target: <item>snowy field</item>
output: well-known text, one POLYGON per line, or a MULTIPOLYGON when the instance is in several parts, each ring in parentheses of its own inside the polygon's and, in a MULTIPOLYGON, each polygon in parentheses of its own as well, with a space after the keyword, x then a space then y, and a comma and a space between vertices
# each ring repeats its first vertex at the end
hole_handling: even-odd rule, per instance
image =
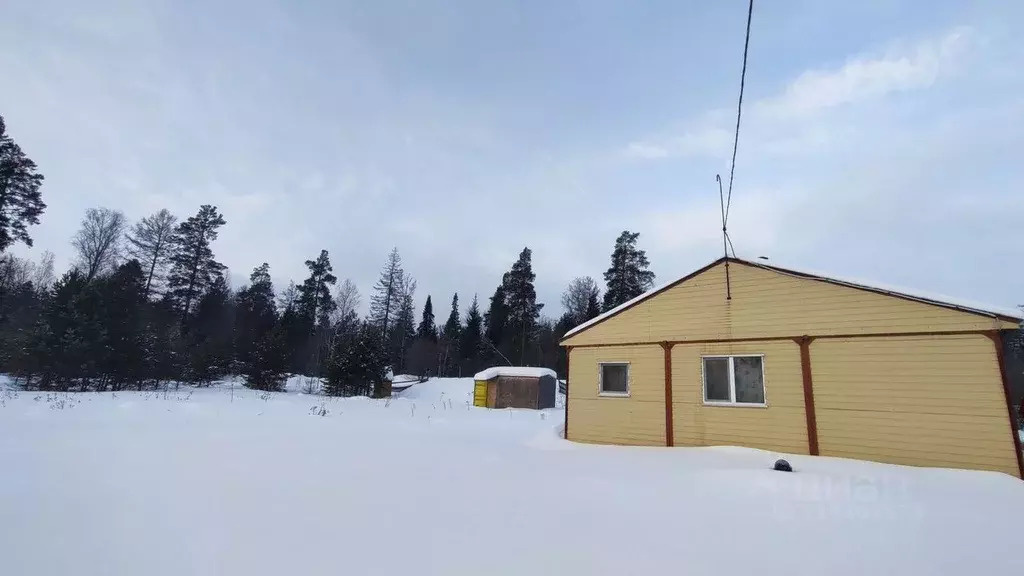
POLYGON ((797 472, 788 474, 768 470, 777 454, 737 448, 669 449, 583 446, 559 439, 562 411, 489 410, 470 407, 472 380, 449 379, 417 384, 390 401, 365 399, 327 400, 297 393, 267 394, 226 386, 166 393, 0 393, 0 575, 154 575, 467 574, 595 574, 844 575, 851 574, 950 575, 1023 573, 1024 482, 996 473, 918 469, 826 458, 791 457, 797 472))

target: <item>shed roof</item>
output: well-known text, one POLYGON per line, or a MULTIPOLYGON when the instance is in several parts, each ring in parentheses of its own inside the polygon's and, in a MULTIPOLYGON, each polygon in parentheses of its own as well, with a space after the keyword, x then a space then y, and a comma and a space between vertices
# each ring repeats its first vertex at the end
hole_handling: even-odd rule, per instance
POLYGON ((545 376, 557 377, 556 373, 551 369, 538 367, 492 367, 479 372, 474 376, 474 380, 489 380, 500 376, 515 377, 532 377, 539 378, 545 376))
POLYGON ((1024 321, 1024 310, 995 306, 923 292, 919 290, 899 288, 875 282, 869 282, 823 274, 787 266, 782 266, 766 261, 749 260, 733 257, 722 257, 695 271, 654 288, 572 329, 564 335, 563 339, 571 337, 686 280, 698 275, 726 261, 770 270, 780 273, 859 289, 899 298, 911 300, 974 314, 1015 322, 1024 321))

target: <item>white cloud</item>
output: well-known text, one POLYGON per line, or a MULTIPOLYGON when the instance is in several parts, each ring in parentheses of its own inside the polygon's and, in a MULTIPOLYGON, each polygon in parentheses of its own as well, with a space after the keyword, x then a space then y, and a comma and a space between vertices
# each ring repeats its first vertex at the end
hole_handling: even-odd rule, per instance
POLYGON ((671 153, 668 149, 662 146, 641 142, 636 142, 628 145, 625 154, 629 157, 645 159, 658 159, 668 157, 671 153))
MULTIPOLYGON (((958 27, 940 36, 923 40, 910 47, 894 45, 882 55, 862 54, 848 60, 840 68, 808 70, 792 80, 780 94, 752 102, 745 109, 743 129, 771 133, 772 146, 779 151, 790 151, 803 145, 817 146, 829 137, 815 124, 823 113, 841 106, 869 102, 892 94, 926 89, 932 86, 944 75, 952 75, 969 46, 973 32, 970 28, 958 27)), ((672 157, 708 156, 723 157, 730 154, 734 127, 734 110, 723 108, 708 112, 692 123, 694 127, 681 135, 639 140, 627 145, 625 156, 636 159, 660 160, 672 157)))
POLYGON ((754 113, 788 119, 813 113, 838 106, 883 97, 891 93, 924 89, 932 86, 944 72, 949 72, 966 49, 971 33, 970 29, 957 28, 938 38, 924 40, 910 50, 891 49, 887 54, 880 56, 859 56, 849 60, 840 68, 833 70, 814 70, 805 72, 789 84, 782 95, 756 103, 754 113))

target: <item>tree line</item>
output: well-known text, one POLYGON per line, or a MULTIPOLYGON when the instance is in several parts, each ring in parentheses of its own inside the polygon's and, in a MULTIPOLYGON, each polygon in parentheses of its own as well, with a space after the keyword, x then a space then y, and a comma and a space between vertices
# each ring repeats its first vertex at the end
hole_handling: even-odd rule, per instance
POLYGON ((109 390, 154 388, 171 382, 204 385, 230 374, 241 374, 250 388, 279 391, 290 374, 323 378, 325 392, 334 395, 372 394, 387 372, 447 376, 470 375, 492 364, 546 366, 565 374, 565 353, 557 344, 568 330, 648 290, 655 279, 644 251, 637 249, 638 233, 624 232, 616 241, 602 294, 593 277, 574 278, 561 297, 564 312, 556 321, 542 314, 544 304, 537 301, 531 249, 525 247, 484 303, 474 294, 467 308, 454 293, 443 324, 435 315, 433 298, 428 294, 417 315, 415 279, 405 271, 397 247, 389 253, 368 301, 369 314, 360 316, 361 294, 351 279, 337 280, 327 249, 305 262, 309 275, 300 283, 276 290, 267 262, 253 269, 246 285, 234 290, 225 278, 226 266, 217 260, 212 245, 227 222, 216 206, 204 205, 183 221, 165 208, 130 224, 122 212, 108 208, 89 208, 71 242, 75 257, 70 269, 56 276, 53 254, 46 253, 35 263, 7 252, 16 241, 32 246, 29 230, 46 208, 41 196, 42 174, 8 134, 0 116, 0 371, 15 375, 28 388, 47 390, 109 390))

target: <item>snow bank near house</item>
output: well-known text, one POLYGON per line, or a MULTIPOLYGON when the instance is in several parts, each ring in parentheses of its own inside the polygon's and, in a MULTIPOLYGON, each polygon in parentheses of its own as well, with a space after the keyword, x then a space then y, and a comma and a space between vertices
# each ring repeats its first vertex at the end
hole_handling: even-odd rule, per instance
POLYGON ((1024 516, 1024 483, 1002 474, 900 467, 831 458, 788 457, 798 472, 787 474, 768 470, 778 454, 739 448, 632 448, 582 445, 560 440, 561 410, 488 410, 471 406, 473 379, 430 379, 389 400, 324 398, 293 393, 269 394, 222 386, 166 393, 2 394, 0 434, 0 574, 129 576, 197 574, 260 575, 409 574, 427 575, 536 574, 845 575, 881 574, 921 575, 1010 574, 1019 572, 1020 519, 1024 516))
POLYGON ((477 373, 474 377, 475 380, 489 380, 500 376, 515 377, 530 377, 539 378, 545 376, 549 376, 553 378, 557 378, 556 373, 552 370, 547 368, 531 367, 492 367, 477 373))

